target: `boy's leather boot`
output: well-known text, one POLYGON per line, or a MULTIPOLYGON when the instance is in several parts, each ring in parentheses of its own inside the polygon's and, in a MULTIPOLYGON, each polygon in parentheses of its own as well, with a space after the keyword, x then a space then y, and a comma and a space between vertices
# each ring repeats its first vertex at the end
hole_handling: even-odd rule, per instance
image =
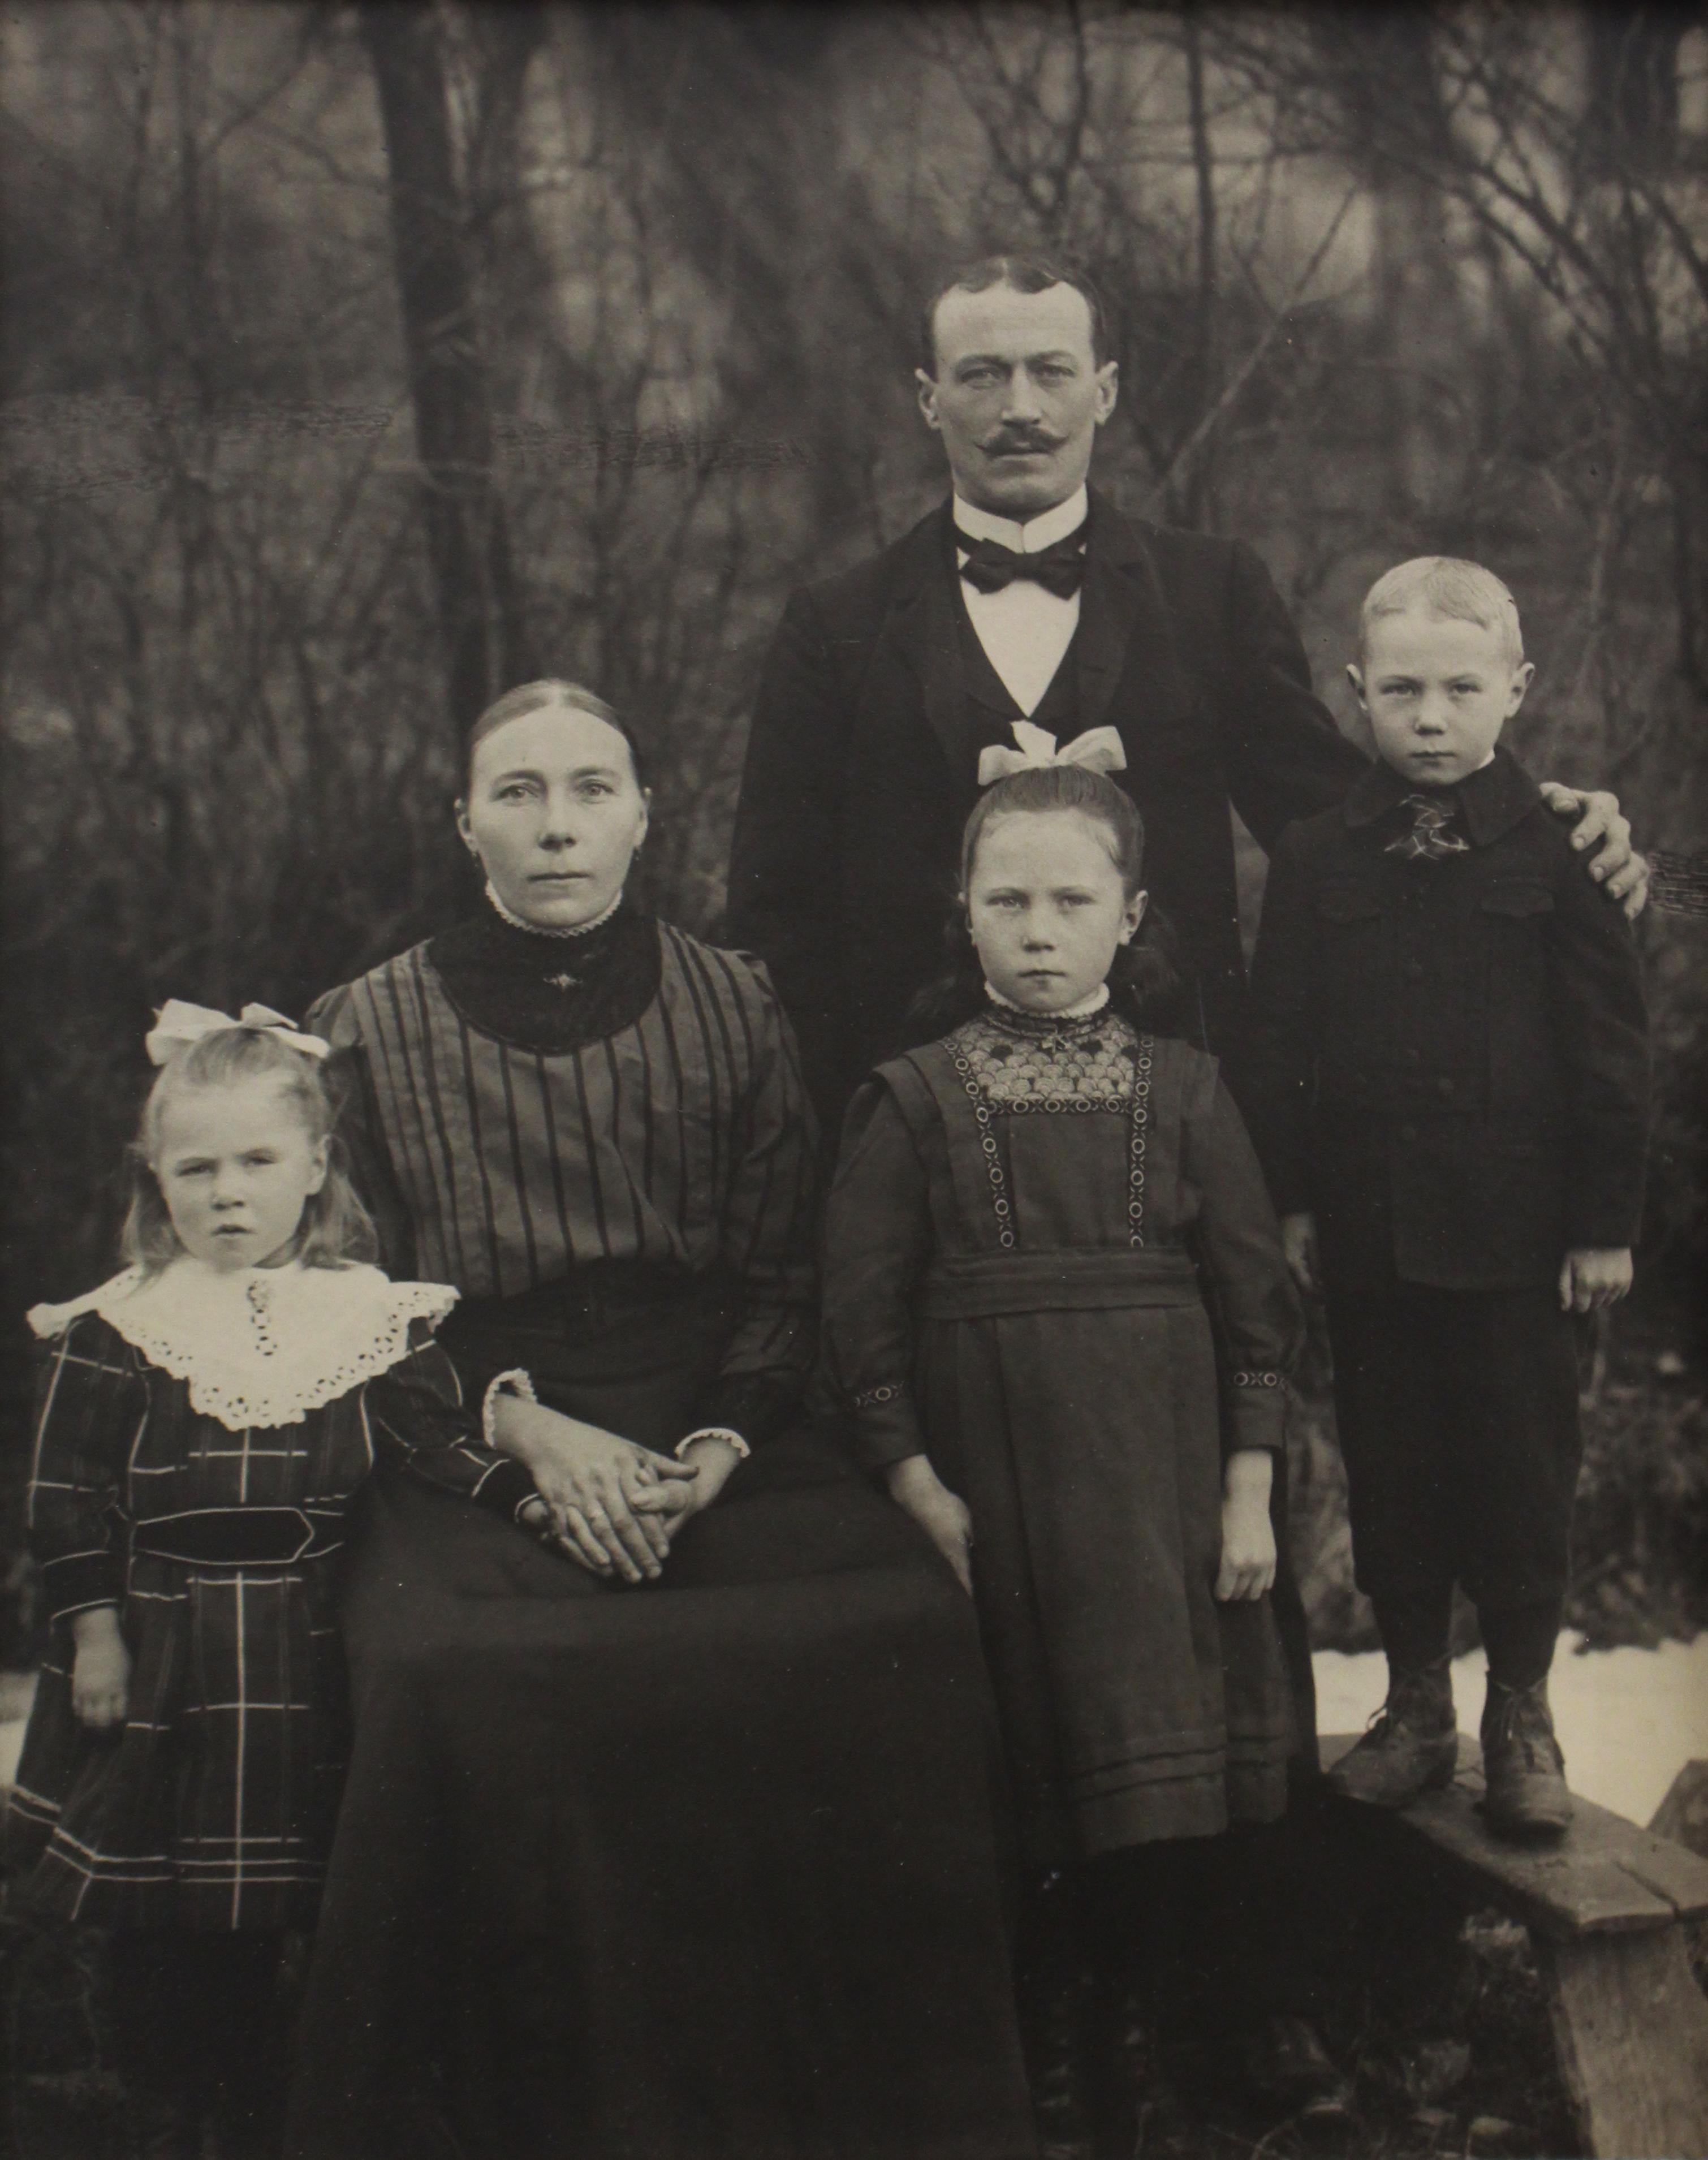
POLYGON ((1391 1669, 1387 1703, 1368 1732, 1327 1774, 1328 1782, 1342 1794, 1377 1806, 1396 1809, 1408 1805, 1426 1791, 1450 1783, 1456 1767, 1457 1738, 1448 1659, 1444 1657, 1425 1668, 1391 1669))
POLYGON ((1485 1818, 1496 1834, 1520 1841, 1557 1838, 1570 1824, 1572 1804, 1548 1704, 1545 1679, 1525 1689, 1513 1689, 1491 1678, 1481 1728, 1486 1787, 1485 1818))

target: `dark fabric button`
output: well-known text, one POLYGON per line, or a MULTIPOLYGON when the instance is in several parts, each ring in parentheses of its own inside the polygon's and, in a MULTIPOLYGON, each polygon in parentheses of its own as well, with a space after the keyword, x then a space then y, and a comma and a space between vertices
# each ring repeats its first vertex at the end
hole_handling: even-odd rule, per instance
POLYGON ((1455 1089, 1455 1082, 1449 1076, 1437 1078, 1436 1084, 1437 1092, 1443 1097, 1451 1097, 1455 1089))
POLYGON ((1399 1130, 1399 1137, 1403 1142, 1409 1143, 1415 1142, 1418 1136, 1418 1129, 1415 1124, 1408 1123, 1401 1125, 1399 1130))
POLYGON ((1413 960, 1405 963, 1403 971, 1405 980, 1415 983, 1423 979, 1424 969, 1421 963, 1413 960))
POLYGON ((1409 1067, 1415 1067, 1420 1061, 1420 1051, 1415 1047, 1406 1047, 1400 1051, 1400 1062, 1409 1067))

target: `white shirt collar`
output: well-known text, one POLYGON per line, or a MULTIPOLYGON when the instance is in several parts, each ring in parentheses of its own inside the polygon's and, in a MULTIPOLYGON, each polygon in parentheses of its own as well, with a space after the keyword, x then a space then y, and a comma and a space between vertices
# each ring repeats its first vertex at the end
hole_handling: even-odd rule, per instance
POLYGON ((953 498, 953 517, 958 529, 974 539, 989 539, 1020 553, 1036 553, 1069 536, 1084 522, 1088 511, 1088 487, 1082 484, 1072 496, 1059 505, 1021 524, 979 509, 956 493, 953 498))
POLYGON ((1033 1019, 1069 1020, 1088 1016, 1103 1009, 1109 1001, 1110 992, 1106 981, 1085 998, 1056 1013, 1046 1015, 1034 1013, 1009 1000, 992 986, 987 979, 984 985, 987 994, 994 1004, 1005 1010, 1025 1013, 1033 1019))

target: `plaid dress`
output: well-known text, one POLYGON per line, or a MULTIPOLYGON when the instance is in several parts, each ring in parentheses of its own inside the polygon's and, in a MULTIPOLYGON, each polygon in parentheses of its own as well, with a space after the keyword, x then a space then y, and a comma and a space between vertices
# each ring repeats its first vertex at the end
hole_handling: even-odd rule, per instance
POLYGON ((314 1916, 338 1796, 343 1752, 345 1679, 334 1612, 334 1570, 351 1502, 381 1451, 431 1482, 511 1514, 532 1488, 525 1471, 480 1446, 479 1414, 465 1406, 454 1371, 428 1332, 454 1295, 433 1285, 389 1285, 373 1269, 340 1270, 337 1289, 388 1317, 386 1341, 356 1363, 393 1361, 289 1421, 245 1423, 228 1403, 224 1418, 195 1406, 195 1380, 168 1373, 120 1331, 129 1323, 121 1300, 77 1313, 47 1347, 29 1498, 31 1535, 55 1625, 7 1816, 8 1861, 30 1870, 18 1894, 32 1914, 107 1926, 221 1930, 302 1925, 314 1916), (71 1708, 72 1616, 115 1603, 132 1664, 125 1722, 104 1732, 83 1726, 71 1708))

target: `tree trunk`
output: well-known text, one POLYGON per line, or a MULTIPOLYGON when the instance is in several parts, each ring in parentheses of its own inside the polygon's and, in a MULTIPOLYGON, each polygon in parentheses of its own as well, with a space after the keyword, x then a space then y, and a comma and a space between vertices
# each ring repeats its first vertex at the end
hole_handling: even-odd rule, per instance
MULTIPOLYGON (((1213 146, 1206 97, 1202 29, 1196 0, 1188 0, 1182 12, 1182 31, 1186 67, 1189 122, 1197 193, 1197 278, 1195 316, 1193 369, 1199 387, 1200 406, 1193 424, 1215 408, 1220 389, 1217 334, 1218 307, 1217 223, 1213 146)), ((1187 475, 1184 522, 1197 529, 1217 530, 1217 451, 1216 430, 1212 428, 1187 475)))
POLYGON ((1389 497, 1394 517, 1415 519, 1452 501, 1462 482, 1467 433, 1460 415, 1446 402, 1468 339, 1463 294, 1448 243, 1439 187, 1418 162, 1397 160, 1388 155, 1388 137, 1398 128, 1405 142, 1445 158, 1451 153, 1450 128, 1438 81, 1430 8, 1414 6, 1322 18, 1313 28, 1319 65, 1341 104, 1352 157, 1374 196, 1374 351, 1384 374, 1389 497))
POLYGON ((374 70, 390 170, 390 215, 418 449, 423 470, 423 520, 444 640, 449 714, 459 734, 492 698, 529 671, 502 506, 494 485, 488 388, 454 159, 445 73, 433 9, 416 0, 365 0, 360 9, 361 36, 374 70))

